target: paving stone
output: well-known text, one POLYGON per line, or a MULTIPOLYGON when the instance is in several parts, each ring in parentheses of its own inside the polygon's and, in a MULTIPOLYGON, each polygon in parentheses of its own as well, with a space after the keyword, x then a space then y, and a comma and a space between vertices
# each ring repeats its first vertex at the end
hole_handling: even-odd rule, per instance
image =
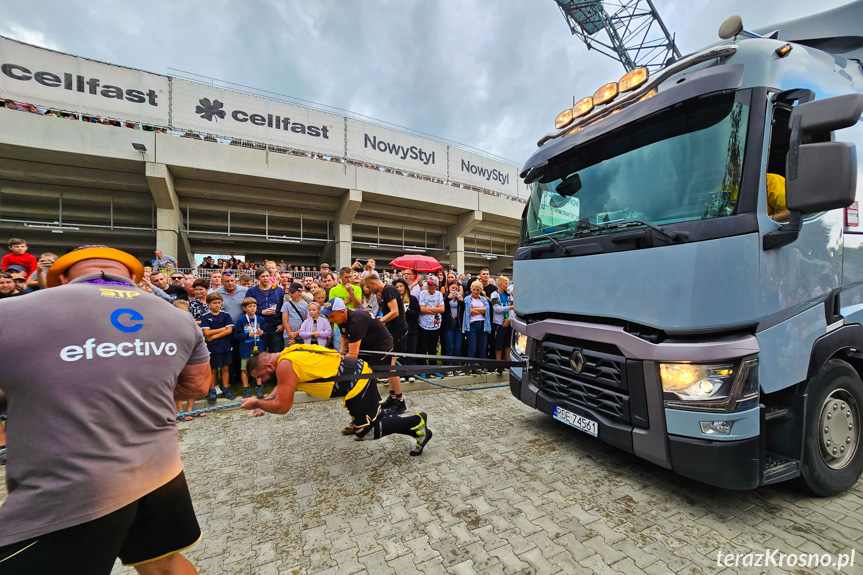
MULTIPOLYGON (((338 433, 347 416, 339 401, 297 403, 289 415, 248 418, 246 412, 226 410, 180 425, 180 449, 204 540, 184 553, 203 575, 284 575, 451 573, 602 573, 610 575, 738 575, 788 573, 788 569, 716 566, 716 553, 743 553, 774 548, 786 553, 843 553, 863 547, 863 483, 831 499, 813 498, 789 486, 778 485, 747 492, 729 492, 688 480, 578 432, 516 401, 506 387, 473 392, 410 391, 409 402, 431 414, 435 437, 420 458, 408 456, 410 442, 403 437, 388 437, 376 442, 354 442, 338 433)), ((0 467, 0 502, 5 498, 5 468, 0 467)), ((116 565, 113 575, 134 575, 135 570, 116 565)))
POLYGON ((551 575, 560 571, 560 567, 555 565, 544 557, 541 549, 538 547, 519 555, 519 558, 529 564, 535 571, 536 575, 551 575))

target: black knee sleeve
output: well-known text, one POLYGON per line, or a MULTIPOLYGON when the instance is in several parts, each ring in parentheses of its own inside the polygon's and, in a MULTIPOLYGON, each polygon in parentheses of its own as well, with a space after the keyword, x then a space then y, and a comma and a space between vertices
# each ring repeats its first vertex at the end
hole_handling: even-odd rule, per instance
POLYGON ((422 421, 421 417, 417 414, 382 414, 374 424, 380 428, 380 437, 376 435, 375 439, 395 433, 415 437, 416 434, 413 428, 419 425, 422 421))

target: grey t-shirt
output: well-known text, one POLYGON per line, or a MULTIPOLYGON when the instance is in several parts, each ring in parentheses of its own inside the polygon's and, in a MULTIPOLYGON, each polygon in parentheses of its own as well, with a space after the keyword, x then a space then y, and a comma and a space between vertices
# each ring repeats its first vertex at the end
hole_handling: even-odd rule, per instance
POLYGON ((228 313, 231 317, 234 324, 243 316, 245 312, 242 308, 242 302, 246 295, 248 288, 241 286, 236 286, 235 291, 233 295, 229 295, 223 285, 215 291, 223 297, 222 310, 228 313))
MULTIPOLYGON (((286 295, 281 311, 288 314, 288 320, 291 331, 298 331, 302 325, 303 321, 308 317, 308 304, 303 300, 296 302, 286 295)), ((287 340, 289 334, 285 330, 283 337, 287 340)))
POLYGON ((75 283, 0 302, 0 326, 29 326, 26 330, 0 329, 0 386, 8 400, 6 483, 9 495, 0 508, 0 546, 6 545, 90 521, 120 509, 175 478, 182 470, 177 439, 173 393, 179 373, 185 366, 209 362, 209 355, 202 332, 188 312, 174 307, 132 285, 75 283))

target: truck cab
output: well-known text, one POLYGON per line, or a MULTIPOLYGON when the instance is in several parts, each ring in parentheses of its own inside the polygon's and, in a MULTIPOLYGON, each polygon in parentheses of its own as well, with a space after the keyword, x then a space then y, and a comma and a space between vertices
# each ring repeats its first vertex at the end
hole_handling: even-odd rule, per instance
POLYGON ((821 14, 748 33, 734 17, 722 25, 720 42, 670 63, 651 77, 637 69, 562 112, 520 174, 531 187, 513 272, 517 290, 512 351, 527 367, 510 371, 510 391, 521 401, 607 443, 699 481, 729 489, 746 489, 798 477, 811 492, 827 497, 852 487, 863 472, 863 231, 855 211, 863 186, 859 157, 863 139, 863 32, 863 2, 859 1, 821 14))

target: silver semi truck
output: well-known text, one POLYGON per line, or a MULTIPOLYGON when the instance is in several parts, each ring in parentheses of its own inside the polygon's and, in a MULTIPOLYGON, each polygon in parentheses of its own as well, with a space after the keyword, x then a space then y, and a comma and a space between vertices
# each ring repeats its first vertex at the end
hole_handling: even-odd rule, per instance
POLYGON ((858 1, 828 12, 750 32, 734 16, 721 25, 719 43, 674 61, 658 72, 636 70, 586 96, 558 116, 555 131, 543 137, 520 175, 532 187, 513 270, 517 289, 512 350, 527 366, 510 372, 511 392, 519 400, 605 442, 688 477, 728 489, 746 489, 798 477, 812 493, 828 497, 853 487, 863 471, 863 229, 856 199, 863 197, 860 155, 863 144, 863 2, 858 1))

